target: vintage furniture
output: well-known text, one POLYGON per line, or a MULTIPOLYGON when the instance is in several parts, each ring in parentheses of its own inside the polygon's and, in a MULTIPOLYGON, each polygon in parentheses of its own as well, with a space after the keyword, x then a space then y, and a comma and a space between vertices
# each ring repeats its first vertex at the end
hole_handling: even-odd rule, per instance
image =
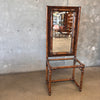
POLYGON ((85 65, 80 62, 76 57, 77 47, 78 36, 79 30, 79 23, 80 19, 81 7, 73 7, 51 6, 47 6, 47 16, 46 39, 46 81, 48 89, 48 92, 50 96, 51 94, 51 84, 52 82, 67 81, 71 80, 72 81, 78 86, 80 91, 82 91, 82 86, 84 70, 85 65), (65 68, 72 68, 73 70, 72 78, 66 79, 55 80, 51 80, 51 75, 53 78, 52 74, 52 70, 60 69, 64 69, 65 68), (51 66, 52 65, 48 62, 52 61, 57 61, 60 60, 73 60, 73 64, 70 66, 55 66, 57 67, 51 66), (79 68, 81 72, 81 75, 80 84, 77 83, 75 79, 75 68, 79 68), (58 58, 58 57, 62 57, 63 58, 58 58), (73 57, 68 57, 71 56, 73 57), (77 64, 78 63, 80 64, 77 64))

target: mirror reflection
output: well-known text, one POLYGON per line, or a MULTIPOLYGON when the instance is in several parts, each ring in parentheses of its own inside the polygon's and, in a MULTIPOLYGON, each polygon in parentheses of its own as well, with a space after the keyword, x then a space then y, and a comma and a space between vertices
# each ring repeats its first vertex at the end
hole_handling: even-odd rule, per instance
POLYGON ((53 50, 52 48, 53 52, 72 52, 72 46, 73 38, 72 40, 73 34, 74 24, 73 26, 74 16, 73 18, 74 14, 73 12, 60 12, 57 11, 53 12, 53 50))

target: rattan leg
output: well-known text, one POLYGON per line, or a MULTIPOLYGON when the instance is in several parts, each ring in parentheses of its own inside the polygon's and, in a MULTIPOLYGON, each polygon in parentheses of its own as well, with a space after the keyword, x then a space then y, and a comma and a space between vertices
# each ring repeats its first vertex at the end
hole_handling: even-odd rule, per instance
POLYGON ((48 85, 48 66, 46 62, 46 82, 48 85))
MULTIPOLYGON (((73 68, 73 72, 72 77, 73 81, 75 78, 75 68, 73 68)), ((73 65, 77 64, 76 63, 76 60, 74 59, 73 65)))
POLYGON ((82 68, 81 74, 80 85, 80 91, 82 91, 82 87, 83 79, 84 72, 84 68, 82 68))
POLYGON ((49 91, 47 92, 49 92, 49 96, 51 96, 51 76, 52 72, 50 68, 49 71, 49 82, 48 87, 49 91))

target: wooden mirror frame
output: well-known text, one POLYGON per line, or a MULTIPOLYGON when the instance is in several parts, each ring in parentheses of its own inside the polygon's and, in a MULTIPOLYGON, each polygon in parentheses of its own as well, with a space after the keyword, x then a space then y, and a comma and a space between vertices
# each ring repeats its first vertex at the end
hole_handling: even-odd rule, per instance
POLYGON ((47 6, 47 24, 46 31, 47 35, 46 40, 47 38, 46 42, 47 54, 48 57, 59 56, 72 56, 76 55, 77 48, 77 44, 79 29, 79 25, 80 19, 81 7, 69 7, 55 6, 47 6), (72 47, 73 51, 74 52, 69 53, 71 52, 59 52, 53 53, 52 50, 53 46, 52 43, 53 45, 52 41, 53 43, 52 34, 52 30, 53 22, 53 18, 52 14, 53 16, 53 11, 69 11, 76 12, 76 16, 74 17, 76 17, 75 20, 74 35, 73 48, 72 47))

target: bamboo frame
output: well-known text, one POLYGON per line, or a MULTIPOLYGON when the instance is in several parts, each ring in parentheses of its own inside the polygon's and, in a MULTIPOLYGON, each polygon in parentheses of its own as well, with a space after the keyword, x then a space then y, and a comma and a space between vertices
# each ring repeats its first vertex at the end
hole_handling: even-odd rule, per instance
POLYGON ((48 68, 49 74, 49 79, 47 73, 46 75, 46 80, 50 80, 48 81, 47 82, 48 91, 50 91, 48 93, 50 97, 51 93, 51 83, 58 82, 71 81, 73 81, 79 89, 81 92, 82 90, 82 85, 83 81, 84 69, 85 65, 82 63, 76 58, 75 59, 69 58, 65 58, 61 59, 48 59, 47 64, 47 65, 49 69, 48 68), (73 68, 74 69, 73 72, 72 78, 66 79, 52 80, 51 79, 52 71, 58 69, 63 69, 64 68, 73 68), (64 66, 54 67, 50 65, 49 61, 51 61, 64 60, 62 59, 67 60, 75 60, 75 64, 77 61, 80 65, 66 66, 64 66), (81 72, 80 84, 79 85, 75 79, 75 68, 77 68, 82 69, 80 70, 81 72))
POLYGON ((47 21, 46 34, 47 32, 46 37, 46 80, 48 91, 49 97, 51 94, 51 83, 56 82, 71 81, 73 81, 79 89, 81 92, 82 90, 82 88, 83 78, 85 65, 79 61, 76 57, 77 47, 78 36, 79 30, 79 23, 80 19, 81 7, 69 7, 53 6, 47 6, 47 16, 46 21, 47 19, 46 23, 47 21), (67 11, 65 10, 72 12, 76 12, 76 16, 74 22, 75 22, 74 25, 74 30, 73 28, 74 35, 73 33, 74 38, 72 44, 72 51, 71 53, 67 52, 59 52, 53 53, 52 50, 52 31, 51 29, 53 21, 52 16, 52 12, 55 11, 67 11), (68 79, 62 79, 56 80, 52 80, 52 71, 58 69, 63 69, 66 68, 73 68, 73 70, 72 77, 68 79), (71 66, 58 66, 60 67, 56 66, 56 67, 50 65, 49 61, 58 61, 61 60, 73 60, 73 65, 71 66), (78 67, 81 72, 80 83, 77 83, 76 79, 75 81, 75 71, 76 67, 77 69, 78 67), (61 56, 73 56, 73 58, 62 58, 52 59, 48 59, 51 57, 59 57, 61 56), (76 65, 76 62, 80 64, 78 65, 76 65))

